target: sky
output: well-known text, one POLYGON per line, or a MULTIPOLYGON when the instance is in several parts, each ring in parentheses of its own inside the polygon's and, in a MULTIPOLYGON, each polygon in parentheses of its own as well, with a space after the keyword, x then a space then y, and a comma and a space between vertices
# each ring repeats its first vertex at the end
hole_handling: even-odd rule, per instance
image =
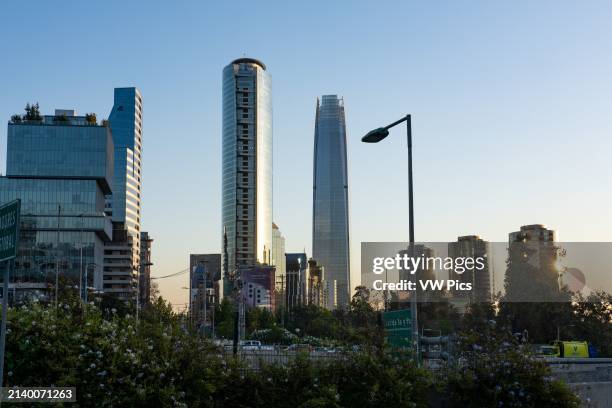
MULTIPOLYGON (((509 233, 526 224, 541 223, 557 231, 561 241, 611 241, 612 61, 612 2, 528 1, 499 2, 483 1, 217 1, 108 1, 100 2, 3 1, 0 5, 0 112, 7 120, 28 102, 39 102, 43 115, 57 108, 74 108, 80 113, 93 112, 105 119, 112 108, 114 87, 137 86, 143 95, 143 184, 142 227, 153 236, 153 276, 162 276, 188 268, 190 253, 219 253, 221 249, 221 71, 233 59, 246 56, 262 59, 272 76, 274 120, 274 219, 285 237, 287 252, 311 251, 313 141, 316 98, 326 93, 344 96, 347 123, 352 282, 358 284, 361 241, 407 241, 408 233, 405 129, 393 128, 390 137, 375 146, 359 142, 366 132, 412 113, 415 187, 415 233, 417 241, 453 241, 458 235, 477 234, 490 241, 506 241, 509 233)), ((187 303, 187 275, 158 280, 162 294, 179 308, 187 303)), ((0 169, 5 169, 6 131, 0 131, 0 169)))

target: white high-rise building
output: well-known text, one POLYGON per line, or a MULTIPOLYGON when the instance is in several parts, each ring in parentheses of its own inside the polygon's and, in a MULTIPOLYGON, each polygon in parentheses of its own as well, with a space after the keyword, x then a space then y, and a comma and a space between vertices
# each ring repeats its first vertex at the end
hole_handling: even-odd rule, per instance
POLYGON ((227 259, 223 261, 226 275, 224 277, 224 294, 228 295, 232 288, 228 281, 227 273, 233 273, 238 267, 271 263, 272 239, 272 114, 271 78, 263 62, 250 58, 241 58, 231 62, 223 71, 222 170, 222 229, 223 251, 227 259))

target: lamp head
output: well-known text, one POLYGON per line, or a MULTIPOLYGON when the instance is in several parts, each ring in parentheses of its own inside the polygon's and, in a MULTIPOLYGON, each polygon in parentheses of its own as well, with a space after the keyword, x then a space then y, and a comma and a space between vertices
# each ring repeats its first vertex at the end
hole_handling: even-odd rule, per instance
POLYGON ((362 137, 361 141, 367 143, 376 143, 382 140, 387 137, 389 133, 388 129, 384 128, 378 128, 369 132, 363 137, 362 137))

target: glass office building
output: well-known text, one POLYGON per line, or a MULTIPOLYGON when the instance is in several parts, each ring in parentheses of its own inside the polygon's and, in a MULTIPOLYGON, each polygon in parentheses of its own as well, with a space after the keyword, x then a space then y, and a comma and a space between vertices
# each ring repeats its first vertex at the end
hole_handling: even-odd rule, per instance
POLYGON ((141 183, 142 179, 141 172, 142 148, 142 99, 138 88, 132 87, 128 88, 114 88, 114 104, 109 117, 109 121, 115 148, 113 194, 109 211, 112 215, 113 221, 125 223, 130 235, 136 237, 136 244, 138 244, 140 231, 141 183))
POLYGON ((85 121, 85 117, 64 115, 66 111, 56 111, 56 115, 43 116, 41 120, 9 124, 7 138, 7 177, 0 177, 0 204, 17 199, 21 199, 21 218, 19 247, 11 284, 14 296, 19 300, 25 297, 35 297, 44 298, 55 284, 56 270, 62 280, 84 287, 85 277, 90 288, 102 289, 102 270, 104 243, 112 240, 112 222, 104 213, 105 196, 111 193, 113 173, 113 143, 109 128, 85 121))
POLYGON ((137 285, 136 279, 139 268, 141 246, 140 242, 141 226, 141 190, 142 176, 141 172, 142 156, 142 98, 138 89, 133 87, 114 89, 114 103, 109 118, 109 122, 114 143, 114 166, 113 194, 107 198, 106 211, 112 217, 115 232, 113 242, 106 245, 106 257, 104 265, 104 290, 108 293, 112 293, 121 298, 131 299, 137 285))
POLYGON ((314 145, 313 204, 313 258, 324 268, 326 281, 335 281, 338 299, 330 299, 330 304, 336 304, 343 307, 348 305, 350 301, 349 223, 346 136, 345 116, 343 100, 334 95, 324 95, 321 101, 317 100, 314 145))
MULTIPOLYGON (((239 267, 270 263, 272 244, 272 113, 271 78, 262 62, 249 58, 243 58, 233 61, 223 69, 222 168, 222 225, 228 241, 223 250, 227 253, 227 271, 231 273, 239 267)), ((226 281, 223 289, 226 296, 231 289, 226 281)))

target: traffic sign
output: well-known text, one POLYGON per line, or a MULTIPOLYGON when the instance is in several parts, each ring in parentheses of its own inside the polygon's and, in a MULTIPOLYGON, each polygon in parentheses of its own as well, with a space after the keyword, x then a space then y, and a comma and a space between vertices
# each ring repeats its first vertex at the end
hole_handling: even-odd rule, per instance
POLYGON ((398 348, 412 348, 412 328, 411 309, 403 309, 401 310, 383 312, 382 316, 387 342, 390 346, 398 348))
POLYGON ((15 200, 0 207, 0 262, 9 260, 15 258, 17 253, 19 228, 20 208, 20 200, 15 200))

